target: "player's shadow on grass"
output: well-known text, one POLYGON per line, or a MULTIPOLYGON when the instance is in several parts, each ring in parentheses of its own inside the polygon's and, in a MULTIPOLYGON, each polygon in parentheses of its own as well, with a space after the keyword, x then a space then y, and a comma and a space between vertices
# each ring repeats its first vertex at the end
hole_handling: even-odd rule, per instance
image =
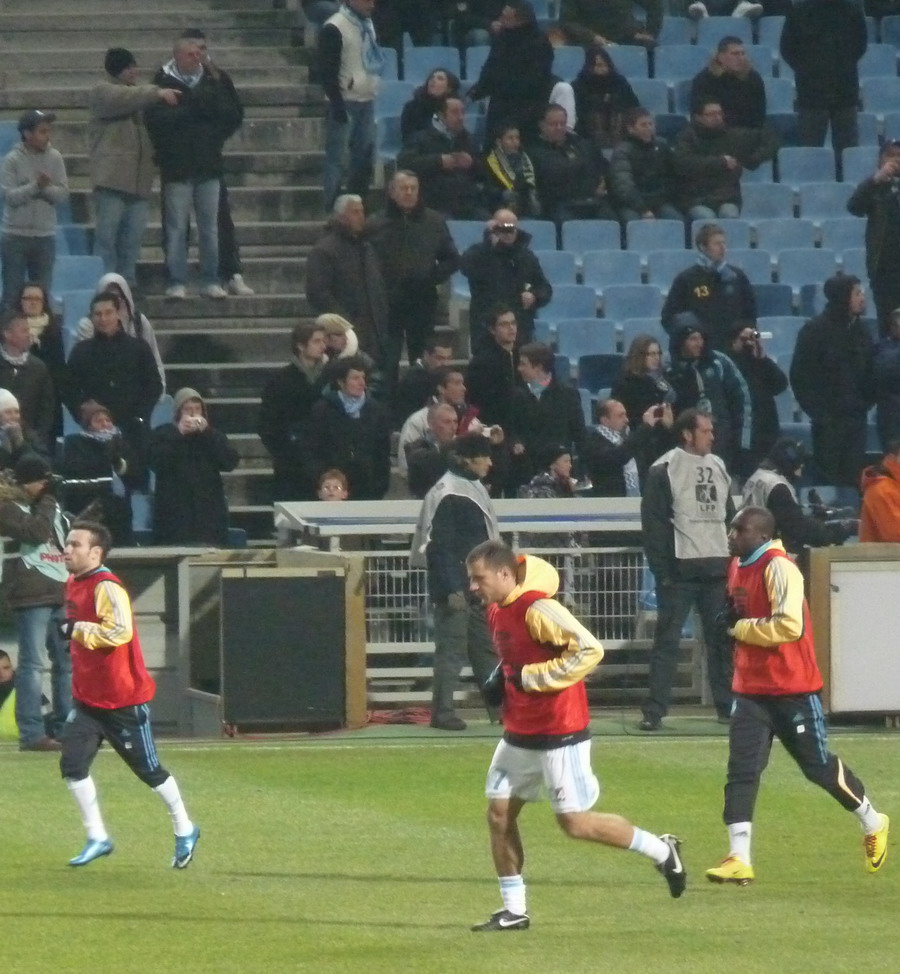
MULTIPOLYGON (((475 876, 419 876, 408 874, 401 875, 377 874, 346 874, 342 873, 263 871, 226 871, 216 874, 235 879, 266 879, 301 880, 372 883, 382 882, 407 884, 437 884, 457 883, 484 885, 486 878, 486 873, 475 876)), ((544 877, 532 881, 542 887, 558 887, 568 889, 583 887, 587 889, 596 889, 599 879, 589 877, 580 882, 571 878, 553 878, 544 877)), ((634 881, 616 878, 616 886, 643 886, 647 884, 636 877, 634 881)), ((0 909, 0 917, 7 915, 0 909)))

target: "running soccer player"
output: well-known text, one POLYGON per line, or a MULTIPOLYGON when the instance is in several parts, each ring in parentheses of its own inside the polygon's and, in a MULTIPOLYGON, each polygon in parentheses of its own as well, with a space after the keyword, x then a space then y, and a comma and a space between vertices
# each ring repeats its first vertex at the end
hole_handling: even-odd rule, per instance
POLYGON ((67 620, 61 627, 71 647, 74 707, 62 733, 61 773, 78 806, 88 838, 83 850, 68 863, 80 867, 113 852, 114 847, 103 822, 90 767, 102 741, 106 739, 133 772, 159 795, 167 807, 176 833, 172 867, 182 869, 190 864, 200 832, 188 816, 175 779, 159 764, 147 707, 156 687, 145 666, 129 599, 121 582, 103 564, 111 544, 111 534, 101 523, 76 520, 67 535, 63 558, 70 575, 65 587, 67 620))
POLYGON ((559 587, 559 575, 549 563, 532 556, 518 556, 501 541, 491 540, 476 546, 466 558, 470 587, 488 607, 488 623, 500 662, 485 690, 502 697, 504 731, 487 774, 488 822, 493 860, 498 875, 503 906, 486 921, 472 927, 472 931, 518 931, 530 927, 523 875, 524 852, 517 821, 524 804, 539 799, 543 783, 561 829, 571 837, 631 850, 651 859, 665 878, 672 897, 681 897, 687 881, 678 838, 668 834, 657 836, 634 826, 621 816, 591 811, 601 789, 590 765, 590 718, 583 680, 601 661, 604 652, 598 640, 553 598, 559 587))
POLYGON ((777 737, 808 779, 822 788, 859 819, 863 831, 866 869, 876 873, 886 862, 889 818, 873 809, 861 781, 828 747, 827 731, 819 693, 823 683, 816 661, 810 617, 801 573, 778 541, 772 541, 775 525, 771 511, 758 507, 744 507, 733 519, 728 536, 729 549, 734 557, 729 568, 728 585, 731 618, 729 631, 735 640, 733 689, 734 701, 729 732, 729 754, 723 816, 731 844, 728 856, 717 866, 705 871, 710 882, 747 885, 755 878, 750 852, 753 811, 761 777, 767 764, 773 739, 777 737))

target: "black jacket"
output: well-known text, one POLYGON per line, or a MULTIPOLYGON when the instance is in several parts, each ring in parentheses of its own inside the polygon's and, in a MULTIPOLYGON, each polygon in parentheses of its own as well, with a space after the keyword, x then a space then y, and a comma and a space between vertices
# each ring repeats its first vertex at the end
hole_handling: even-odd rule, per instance
POLYGON ((780 54, 795 72, 798 108, 827 109, 856 106, 859 95, 858 62, 867 49, 867 31, 862 6, 852 0, 804 0, 788 10, 780 41, 780 54))
POLYGON ((407 482, 410 494, 415 498, 422 499, 446 471, 448 467, 448 457, 446 452, 435 442, 427 437, 423 437, 406 445, 407 475, 407 482))
POLYGON ((394 423, 397 428, 402 427, 403 422, 413 413, 429 403, 434 392, 434 374, 426 369, 419 359, 405 371, 399 381, 394 397, 394 423))
POLYGON ((421 198, 426 205, 448 218, 467 219, 476 217, 480 207, 478 178, 480 173, 477 161, 479 153, 470 133, 465 129, 455 135, 439 130, 432 125, 414 135, 402 148, 397 159, 397 167, 415 172, 420 178, 421 198), (466 152, 473 158, 473 165, 468 169, 443 169, 440 156, 456 152, 466 152))
POLYGON ((228 515, 222 474, 235 468, 240 458, 223 433, 209 426, 202 432, 185 435, 180 432, 175 424, 170 423, 153 430, 150 443, 150 465, 156 475, 156 481, 153 521, 154 540, 158 544, 181 545, 196 544, 226 546, 228 539, 228 515))
POLYGON ((554 377, 538 399, 525 385, 519 385, 514 391, 512 396, 508 435, 512 443, 519 442, 525 447, 519 479, 525 482, 547 467, 546 452, 549 447, 565 446, 573 456, 581 454, 585 438, 585 423, 579 395, 575 388, 558 383, 554 377))
POLYGON ((174 88, 182 93, 175 107, 159 101, 145 110, 145 122, 153 146, 162 181, 201 181, 221 178, 223 172, 222 150, 225 141, 239 129, 243 120, 243 109, 232 81, 226 73, 218 69, 214 78, 207 68, 198 83, 192 88, 160 67, 152 83, 165 88, 174 88))
POLYGON ((518 351, 507 352, 491 338, 483 343, 482 349, 473 356, 467 368, 466 377, 467 396, 470 403, 479 409, 479 419, 486 425, 499 425, 507 431, 511 421, 514 392, 522 383, 517 371, 518 351))
POLYGON ((473 348, 477 347, 485 338, 488 318, 493 308, 499 304, 508 305, 515 313, 519 328, 518 337, 519 345, 527 342, 533 336, 535 315, 538 309, 545 306, 552 299, 553 289, 542 269, 538 259, 530 248, 531 235, 520 229, 512 245, 493 244, 487 230, 481 243, 473 245, 465 251, 460 260, 460 269, 469 281, 471 293, 469 316, 473 348), (528 289, 536 298, 534 306, 528 311, 521 306, 521 294, 528 289))
POLYGON ((887 336, 879 342, 874 351, 874 371, 877 414, 876 420, 882 447, 886 450, 890 442, 900 437, 900 340, 887 336))
POLYGON ((14 365, 0 355, 0 387, 9 391, 18 399, 23 423, 28 426, 39 441, 43 452, 50 452, 52 448, 57 406, 56 391, 47 365, 32 352, 23 365, 14 365))
POLYGON ((385 408, 368 395, 359 417, 355 419, 347 415, 336 392, 329 388, 313 407, 310 422, 307 427, 305 458, 309 470, 308 482, 317 483, 322 473, 331 468, 340 469, 348 479, 349 495, 352 500, 381 500, 387 492, 390 478, 390 421, 385 408))
POLYGON ((870 177, 861 182, 847 202, 847 210, 855 216, 867 218, 865 237, 867 274, 871 280, 882 274, 897 274, 900 270, 900 180, 893 179, 885 183, 877 183, 870 177))
POLYGON ((593 149, 590 143, 576 135, 567 134, 565 142, 557 145, 540 138, 527 149, 535 171, 537 191, 543 213, 547 218, 556 219, 562 205, 590 201, 594 203, 602 199, 595 195, 599 182, 607 176, 608 165, 600 152, 593 149))
POLYGON ((758 358, 745 352, 737 353, 731 352, 730 356, 743 377, 749 389, 751 405, 751 454, 755 462, 766 456, 780 435, 780 426, 775 397, 788 389, 788 378, 775 362, 767 357, 758 358))
POLYGON ((586 435, 582 457, 582 467, 592 483, 591 496, 598 497, 626 497, 624 467, 631 459, 635 459, 639 474, 641 474, 640 458, 647 455, 647 445, 655 429, 641 422, 633 431, 628 433, 621 444, 616 445, 595 429, 590 430, 586 435))
POLYGON ((615 134, 623 113, 628 109, 639 105, 639 100, 625 76, 617 72, 602 76, 595 75, 591 67, 580 72, 572 84, 575 97, 577 118, 576 131, 582 137, 591 140, 600 139, 611 134, 615 134))
MULTIPOLYGON (((108 441, 100 441, 82 432, 65 436, 58 471, 69 480, 90 480, 111 477, 115 468, 121 469, 121 462, 126 463, 121 479, 125 485, 140 487, 140 483, 132 484, 130 472, 135 462, 127 441, 118 436, 108 441)), ((63 498, 66 509, 78 515, 90 504, 96 503, 100 510, 100 518, 113 535, 113 543, 118 546, 132 544, 132 513, 129 499, 116 494, 111 483, 66 487, 63 498)))
POLYGON ((761 75, 754 68, 743 78, 732 73, 707 67, 694 77, 691 87, 690 97, 691 113, 697 113, 702 100, 711 98, 717 101, 723 110, 727 127, 761 128, 766 122, 766 92, 761 75))
POLYGON ((673 280, 663 307, 661 318, 662 325, 671 336, 676 329, 676 316, 685 312, 692 312, 700 321, 713 349, 721 351, 728 351, 733 326, 737 320, 755 321, 757 315, 755 294, 747 276, 741 269, 728 265, 730 279, 724 281, 719 271, 698 264, 677 274, 673 280))
POLYGON ((613 150, 610 162, 610 194, 615 205, 642 213, 648 210, 655 210, 664 204, 676 204, 676 177, 673 150, 663 138, 657 138, 649 144, 627 135, 613 150))

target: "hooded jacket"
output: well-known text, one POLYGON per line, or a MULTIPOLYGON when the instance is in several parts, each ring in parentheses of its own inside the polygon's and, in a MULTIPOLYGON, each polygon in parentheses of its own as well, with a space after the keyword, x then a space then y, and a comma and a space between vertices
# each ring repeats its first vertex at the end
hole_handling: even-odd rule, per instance
MULTIPOLYGON (((165 371, 154 330, 147 317, 136 308, 131 287, 123 276, 111 271, 103 275, 97 283, 95 294, 99 294, 107 290, 110 284, 118 285, 124 296, 125 306, 120 308, 119 319, 126 334, 144 340, 150 348, 156 363, 162 385, 162 394, 165 394, 166 382, 165 371)), ((83 317, 78 324, 76 334, 76 341, 82 341, 94 337, 95 330, 91 317, 83 317)))
POLYGON ((664 139, 656 137, 650 144, 626 134, 613 150, 610 161, 610 192, 615 205, 641 213, 651 210, 655 211, 664 204, 674 205, 676 197, 676 176, 673 150, 664 139))
POLYGON ((56 206, 66 201, 70 194, 64 161, 60 153, 50 145, 42 152, 36 152, 27 148, 23 142, 19 142, 5 157, 0 168, 0 190, 3 202, 2 233, 11 235, 29 237, 55 237, 57 222, 56 206), (36 180, 39 173, 47 173, 52 181, 44 189, 39 188, 36 180))
POLYGON ((862 502, 859 529, 859 542, 900 542, 900 464, 892 455, 886 455, 878 464, 868 467, 863 471, 861 479, 862 502))
POLYGON ((884 183, 878 183, 870 176, 859 184, 847 203, 847 210, 856 217, 867 217, 865 234, 867 275, 871 281, 881 275, 895 275, 900 272, 900 181, 892 179, 884 183))
POLYGON ((111 190, 142 199, 150 198, 155 172, 152 144, 144 122, 143 111, 159 100, 159 88, 155 85, 130 85, 108 74, 90 93, 89 108, 88 144, 91 181, 93 187, 111 190))
POLYGON ((585 65, 572 83, 575 98, 577 117, 576 132, 584 138, 594 139, 617 135, 619 130, 618 122, 625 111, 641 104, 626 77, 615 69, 604 75, 597 75, 593 68, 598 49, 593 45, 585 51, 585 65))
POLYGON ((766 122, 766 94, 763 79, 753 67, 743 76, 724 71, 714 54, 709 65, 695 76, 691 84, 690 99, 691 112, 696 114, 702 101, 713 98, 722 106, 727 126, 754 129, 761 128, 766 122))

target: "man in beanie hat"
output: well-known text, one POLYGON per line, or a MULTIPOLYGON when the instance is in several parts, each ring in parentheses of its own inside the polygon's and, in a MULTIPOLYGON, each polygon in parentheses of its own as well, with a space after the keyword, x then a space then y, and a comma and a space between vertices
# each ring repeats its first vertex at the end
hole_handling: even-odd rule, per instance
POLYGON ((94 253, 103 259, 105 272, 120 273, 132 288, 136 282, 136 266, 147 221, 147 208, 155 172, 152 147, 143 119, 144 108, 161 101, 170 106, 178 105, 180 93, 176 88, 137 84, 138 68, 134 55, 125 48, 109 48, 104 59, 105 78, 94 87, 89 97, 89 162, 95 212, 95 232, 94 253))
POLYGON ((0 258, 2 262, 3 308, 13 307, 26 281, 38 283, 49 294, 55 257, 55 242, 57 222, 56 206, 68 199, 69 189, 64 161, 60 153, 49 144, 54 114, 31 109, 20 117, 18 125, 21 141, 6 156, 0 169, 0 194, 3 202, 2 231, 0 238, 0 258))
POLYGON ((0 533, 13 541, 4 566, 3 590, 15 616, 18 640, 16 687, 16 719, 19 730, 19 748, 24 751, 53 751, 61 749, 57 740, 72 706, 71 663, 65 642, 59 634, 58 625, 64 621, 64 587, 67 576, 63 556, 68 523, 53 493, 50 467, 45 459, 33 453, 22 457, 15 466, 14 481, 0 480, 0 533), (52 736, 48 735, 42 711, 42 683, 47 657, 51 665, 52 695, 52 736))
POLYGON ((790 381, 798 402, 812 421, 813 460, 826 483, 856 489, 865 460, 867 414, 874 401, 873 340, 861 316, 865 309, 865 296, 858 277, 838 273, 824 283, 824 292, 827 302, 824 312, 804 324, 798 336, 790 371, 790 381))
POLYGON ((491 468, 491 445, 488 438, 480 434, 468 434, 457 439, 448 452, 448 470, 425 496, 412 543, 411 565, 427 568, 429 593, 435 605, 435 636, 434 675, 431 726, 442 730, 457 731, 466 729, 466 723, 455 712, 454 694, 466 658, 471 663, 477 686, 483 687, 496 663, 487 628, 484 608, 469 590, 465 559, 474 546, 499 537, 497 519, 488 493, 482 482, 491 468))

